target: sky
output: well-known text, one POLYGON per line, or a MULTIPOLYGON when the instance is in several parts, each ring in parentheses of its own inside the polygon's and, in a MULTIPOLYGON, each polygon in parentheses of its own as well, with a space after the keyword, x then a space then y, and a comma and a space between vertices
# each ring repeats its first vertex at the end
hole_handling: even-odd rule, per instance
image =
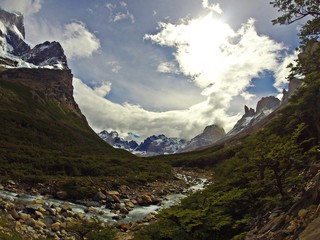
POLYGON ((0 6, 4 9, 21 12, 24 16, 27 42, 32 46, 47 41, 59 41, 63 47, 73 74, 74 98, 94 131, 115 130, 123 137, 128 139, 135 135, 139 135, 141 140, 151 135, 164 134, 169 137, 176 137, 190 139, 202 132, 206 125, 217 124, 229 131, 244 113, 244 105, 254 108, 261 97, 271 95, 280 97, 283 88, 287 87, 288 64, 296 58, 295 48, 300 44, 297 35, 301 22, 286 26, 272 25, 271 21, 281 14, 265 0, 137 0, 0 0, 0 6))

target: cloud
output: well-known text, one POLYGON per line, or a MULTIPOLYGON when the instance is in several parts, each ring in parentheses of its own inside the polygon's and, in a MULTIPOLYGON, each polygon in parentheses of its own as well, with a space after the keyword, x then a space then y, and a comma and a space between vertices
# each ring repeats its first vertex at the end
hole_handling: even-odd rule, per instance
POLYGON ((221 8, 220 9, 220 5, 219 3, 215 4, 211 4, 210 6, 209 1, 209 0, 203 0, 202 3, 203 8, 208 9, 215 12, 219 14, 222 14, 223 12, 221 8))
POLYGON ((112 10, 116 9, 116 5, 109 3, 107 3, 106 6, 110 11, 114 11, 112 10))
POLYGON ((27 40, 32 43, 35 44, 49 40, 54 41, 52 40, 59 41, 63 47, 66 54, 69 59, 85 57, 89 57, 100 48, 100 42, 98 38, 92 33, 88 30, 83 22, 79 21, 72 22, 68 24, 64 25, 64 27, 60 26, 57 26, 42 19, 35 19, 33 15, 38 12, 39 12, 43 4, 43 0, 2 0, 1 7, 9 10, 21 12, 26 18, 25 23, 27 30, 27 40))
POLYGON ((179 73, 179 72, 175 64, 171 62, 161 62, 158 66, 157 71, 163 73, 179 73))
POLYGON ((105 97, 110 93, 111 89, 112 83, 108 82, 103 85, 94 89, 95 94, 97 94, 99 96, 104 98, 105 97))
MULTIPOLYGON (((227 114, 233 99, 238 96, 242 96, 245 100, 249 101, 253 96, 248 93, 247 89, 251 84, 251 79, 258 76, 264 71, 276 71, 278 64, 278 59, 284 46, 263 35, 258 35, 254 25, 255 23, 253 19, 249 19, 241 28, 235 31, 227 24, 214 17, 214 13, 212 11, 205 16, 190 20, 186 20, 179 24, 165 23, 160 23, 160 29, 158 33, 151 35, 145 35, 145 39, 161 46, 170 47, 174 50, 174 55, 179 67, 179 71, 190 78, 202 90, 202 94, 207 97, 207 111, 209 114, 205 117, 212 117, 212 113, 224 118, 216 118, 216 121, 223 122, 228 125, 228 119, 232 118, 227 114)), ((169 73, 170 69, 164 64, 162 69, 169 73)))
POLYGON ((83 23, 78 21, 79 22, 73 22, 65 25, 61 41, 60 41, 65 51, 66 55, 70 58, 89 57, 100 48, 100 42, 98 38, 94 34, 89 31, 83 23))
POLYGON ((240 116, 228 116, 220 110, 211 113, 210 101, 216 101, 212 98, 193 106, 185 110, 180 110, 160 112, 147 111, 139 106, 126 103, 122 104, 114 103, 104 98, 98 93, 86 85, 78 78, 73 78, 74 96, 76 101, 79 105, 81 110, 85 115, 91 127, 98 132, 104 129, 109 130, 115 130, 119 132, 121 136, 126 136, 128 132, 134 132, 139 133, 141 139, 148 137, 152 134, 165 134, 168 136, 190 139, 203 131, 204 127, 210 124, 215 123, 230 129, 232 126, 219 121, 219 119, 227 119, 227 122, 235 122, 240 116))
POLYGON ((132 23, 135 23, 135 19, 133 15, 134 14, 132 14, 128 11, 124 12, 126 13, 122 12, 117 12, 114 16, 113 20, 111 21, 116 22, 121 21, 126 19, 130 19, 132 23))
POLYGON ((121 6, 126 8, 127 7, 127 3, 126 3, 122 1, 120 1, 120 4, 121 6))
POLYGON ((113 61, 108 61, 107 64, 108 65, 110 70, 111 70, 111 72, 115 73, 119 73, 119 72, 121 69, 122 68, 118 61, 117 61, 111 60, 113 61))
POLYGON ((122 21, 127 19, 131 20, 131 23, 135 23, 135 19, 133 14, 129 12, 127 3, 120 1, 118 7, 116 4, 108 3, 107 2, 106 7, 109 11, 109 21, 112 22, 117 22, 122 21))
MULTIPOLYGON (((81 80, 74 78, 75 98, 83 112, 87 117, 89 123, 96 131, 107 130, 117 130, 123 137, 130 131, 140 134, 142 139, 153 134, 165 134, 169 136, 189 139, 202 132, 205 126, 215 123, 223 127, 227 131, 232 128, 241 115, 238 111, 245 104, 254 107, 259 97, 247 91, 252 84, 251 80, 260 76, 265 71, 277 72, 284 59, 283 54, 284 46, 263 35, 259 35, 255 28, 255 21, 250 19, 238 29, 234 30, 231 26, 217 18, 214 10, 210 9, 207 15, 192 19, 178 21, 178 23, 160 23, 157 33, 144 35, 144 39, 173 51, 174 61, 161 61, 156 70, 163 73, 174 73, 178 72, 190 79, 203 95, 203 99, 196 104, 191 104, 189 109, 165 111, 148 111, 140 106, 127 103, 120 104, 114 103, 84 84, 81 80)), ((146 93, 146 89, 136 83, 133 90, 146 99, 152 99, 152 90, 146 93)), ((170 98, 171 94, 163 93, 164 99, 170 98)))
POLYGON ((43 0, 22 0, 24 1, 18 0, 2 0, 1 3, 1 7, 5 9, 13 11, 17 11, 21 13, 25 16, 27 16, 32 15, 36 13, 40 10, 42 6, 43 0))
POLYGON ((90 32, 84 23, 80 21, 76 21, 63 25, 65 26, 59 25, 51 24, 45 20, 41 19, 28 18, 26 22, 27 33, 28 42, 30 42, 34 45, 46 41, 58 41, 62 46, 68 59, 86 58, 91 56, 100 49, 100 40, 96 37, 94 33, 90 32))

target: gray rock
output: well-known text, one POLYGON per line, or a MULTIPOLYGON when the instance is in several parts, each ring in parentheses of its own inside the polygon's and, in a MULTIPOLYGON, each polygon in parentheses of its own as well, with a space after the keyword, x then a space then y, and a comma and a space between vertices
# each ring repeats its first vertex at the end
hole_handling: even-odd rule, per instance
POLYGON ((100 206, 99 202, 93 201, 88 201, 87 203, 86 201, 86 206, 89 207, 99 207, 100 206))
POLYGON ((101 192, 98 192, 98 194, 97 192, 93 198, 94 201, 98 202, 106 199, 108 197, 106 195, 101 192))
POLYGON ((189 142, 180 152, 185 152, 192 151, 198 148, 208 146, 218 141, 224 137, 225 137, 226 134, 223 128, 215 124, 209 126, 207 126, 202 133, 198 135, 189 142))
POLYGON ((121 208, 120 211, 121 214, 127 214, 130 212, 125 208, 121 208))
POLYGON ((269 97, 264 97, 260 100, 258 101, 256 109, 256 114, 258 114, 265 110, 274 110, 278 107, 280 106, 280 100, 277 98, 273 96, 267 96, 269 97))
POLYGON ((68 195, 66 191, 59 191, 57 192, 56 193, 56 197, 63 200, 66 200, 68 195))

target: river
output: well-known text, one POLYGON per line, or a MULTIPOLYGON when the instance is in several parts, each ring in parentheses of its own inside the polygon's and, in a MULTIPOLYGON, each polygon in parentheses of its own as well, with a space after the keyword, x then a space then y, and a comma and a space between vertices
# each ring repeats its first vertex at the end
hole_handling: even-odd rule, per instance
MULTIPOLYGON (((88 208, 83 205, 51 198, 44 196, 40 195, 18 194, 2 190, 1 189, 0 193, 0 197, 8 200, 22 203, 26 205, 29 204, 34 204, 34 201, 38 199, 43 199, 46 205, 50 206, 53 205, 60 207, 67 205, 71 208, 73 212, 84 213, 88 217, 93 217, 107 223, 115 223, 118 221, 113 218, 118 215, 114 213, 109 209, 105 208, 104 206, 100 207, 90 207, 91 210, 88 213, 88 208)), ((204 188, 207 182, 207 179, 198 179, 192 186, 184 191, 185 193, 172 194, 165 196, 161 202, 157 205, 143 206, 136 206, 127 214, 126 218, 119 220, 121 222, 135 222, 143 219, 151 213, 157 213, 161 210, 179 204, 180 201, 188 195, 188 193, 198 191, 204 188)))

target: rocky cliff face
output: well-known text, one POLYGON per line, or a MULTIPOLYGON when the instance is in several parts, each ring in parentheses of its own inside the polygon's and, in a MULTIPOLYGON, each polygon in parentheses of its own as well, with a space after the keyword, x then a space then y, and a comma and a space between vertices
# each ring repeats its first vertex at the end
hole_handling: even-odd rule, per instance
POLYGON ((53 41, 55 42, 48 42, 47 40, 47 42, 37 45, 34 48, 22 55, 22 59, 27 62, 31 63, 37 66, 53 66, 53 68, 62 69, 68 69, 67 60, 62 47, 61 47, 60 43, 53 41))
POLYGON ((280 106, 280 100, 277 98, 273 96, 267 96, 269 97, 264 97, 259 101, 258 102, 256 108, 256 113, 254 114, 259 114, 265 111, 273 110, 280 106))
POLYGON ((213 144, 224 137, 225 137, 226 133, 225 133, 224 129, 219 126, 214 124, 214 125, 207 126, 202 133, 198 135, 189 142, 186 147, 181 150, 181 152, 186 152, 194 150, 198 148, 208 146, 213 144))
POLYGON ((245 113, 242 117, 231 130, 231 131, 228 132, 227 136, 232 136, 254 125, 260 121, 280 106, 280 100, 273 96, 268 96, 270 97, 264 97, 257 103, 256 110, 255 110, 251 108, 249 109, 246 105, 245 108, 245 113))
POLYGON ((29 45, 24 42, 25 35, 25 31, 23 21, 23 17, 21 14, 15 13, 10 13, 0 9, 0 35, 2 38, 0 42, 3 48, 4 47, 8 44, 13 48, 9 50, 11 54, 18 56, 22 55, 26 52, 30 50, 30 49, 29 45))
POLYGON ((283 96, 281 102, 284 103, 288 102, 290 97, 294 94, 294 93, 302 84, 302 80, 295 78, 294 78, 290 80, 288 86, 288 90, 283 89, 283 96))
POLYGON ((25 36, 25 32, 22 15, 18 13, 10 13, 0 9, 0 63, 5 69, 0 74, 0 78, 5 81, 18 82, 34 89, 34 98, 41 92, 45 99, 57 102, 71 110, 83 119, 85 119, 73 97, 73 89, 72 82, 73 76, 67 65, 67 60, 61 45, 57 42, 47 42, 37 45, 31 49, 29 45, 24 40, 25 36))
POLYGON ((65 70, 39 69, 17 68, 11 68, 13 69, 8 69, 0 73, 0 79, 4 81, 17 82, 24 85, 32 88, 34 92, 34 98, 37 98, 38 94, 44 95, 38 98, 45 98, 46 100, 53 101, 57 102, 75 113, 82 118, 84 118, 78 106, 73 97, 73 87, 72 82, 73 76, 70 70, 65 70))
POLYGON ((42 68, 59 69, 61 70, 68 69, 67 60, 63 50, 60 44, 56 42, 47 42, 38 45, 31 49, 29 45, 25 41, 25 31, 23 21, 23 15, 16 13, 10 13, 0 9, 0 64, 4 66, 14 67, 33 68, 42 68))

